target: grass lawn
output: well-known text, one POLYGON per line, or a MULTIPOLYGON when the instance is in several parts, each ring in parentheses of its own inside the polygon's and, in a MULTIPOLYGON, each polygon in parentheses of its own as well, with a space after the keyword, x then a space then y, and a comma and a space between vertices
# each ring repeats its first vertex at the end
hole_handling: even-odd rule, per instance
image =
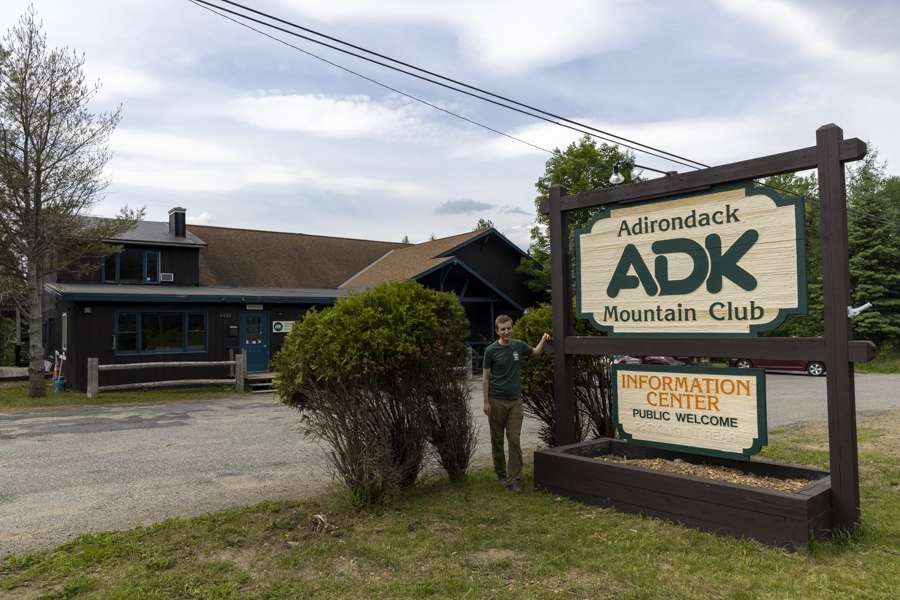
POLYGON ((868 363, 855 363, 855 371, 862 373, 900 373, 900 351, 890 351, 884 350, 879 352, 875 359, 868 363))
POLYGON ((0 385, 0 411, 69 406, 126 404, 208 399, 236 396, 234 388, 230 386, 208 386, 204 387, 112 392, 98 394, 98 398, 88 399, 85 393, 70 391, 58 393, 48 390, 47 395, 41 398, 28 398, 26 383, 0 385))
MULTIPOLYGON (((528 491, 518 496, 497 487, 488 472, 475 472, 468 483, 456 488, 437 478, 424 484, 388 509, 355 511, 340 493, 305 501, 270 503, 188 519, 172 519, 148 528, 80 537, 52 552, 13 556, 0 561, 0 598, 667 598, 897 598, 900 579, 900 417, 900 412, 861 419, 859 429, 862 486, 863 526, 858 536, 834 541, 814 540, 809 549, 791 553, 754 542, 706 534, 669 523, 583 505, 542 492, 528 491)), ((772 432, 768 458, 823 466, 827 463, 824 424, 772 432)))

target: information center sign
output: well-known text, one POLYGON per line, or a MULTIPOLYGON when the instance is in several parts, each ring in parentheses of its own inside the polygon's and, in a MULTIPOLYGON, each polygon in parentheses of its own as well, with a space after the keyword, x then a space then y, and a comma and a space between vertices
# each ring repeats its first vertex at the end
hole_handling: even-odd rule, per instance
POLYGON ((783 196, 770 188, 752 182, 715 188, 700 193, 608 208, 576 236, 576 300, 578 317, 590 320, 597 328, 612 335, 656 335, 751 336, 777 327, 788 315, 806 314, 806 278, 803 198, 783 196))
POLYGON ((765 400, 765 378, 763 369, 700 368, 651 365, 618 365, 613 367, 614 422, 619 435, 630 443, 687 452, 726 457, 747 459, 767 444, 767 426, 765 400))

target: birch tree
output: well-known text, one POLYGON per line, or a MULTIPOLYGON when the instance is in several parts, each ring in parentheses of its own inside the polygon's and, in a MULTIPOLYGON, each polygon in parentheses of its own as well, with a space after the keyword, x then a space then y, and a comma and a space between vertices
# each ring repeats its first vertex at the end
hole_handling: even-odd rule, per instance
POLYGON ((45 354, 42 337, 45 280, 51 273, 85 264, 84 257, 108 254, 118 249, 102 242, 133 227, 144 213, 123 208, 116 219, 95 219, 88 216, 108 184, 102 173, 109 158, 108 139, 120 119, 121 107, 106 113, 93 113, 88 106, 101 86, 85 82, 83 56, 65 48, 48 48, 46 37, 32 7, 7 31, 0 45, 0 218, 0 304, 17 308, 28 318, 29 350, 29 396, 43 396, 46 392, 43 376, 45 354))

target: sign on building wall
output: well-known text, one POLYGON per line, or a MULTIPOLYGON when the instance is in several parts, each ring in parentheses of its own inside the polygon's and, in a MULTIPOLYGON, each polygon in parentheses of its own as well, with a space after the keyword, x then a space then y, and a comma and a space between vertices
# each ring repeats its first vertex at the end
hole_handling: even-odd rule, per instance
POLYGON ((292 329, 295 321, 273 321, 272 328, 273 333, 289 333, 292 329))
POLYGON ((737 186, 716 187, 701 193, 605 209, 592 223, 576 234, 576 311, 579 318, 588 319, 599 329, 613 335, 752 335, 775 328, 788 316, 806 313, 806 278, 803 198, 780 195, 776 190, 751 182, 737 186))
POLYGON ((656 365, 618 365, 613 368, 614 403, 613 418, 619 435, 631 443, 702 454, 748 459, 768 443, 765 399, 765 378, 763 369, 742 369, 675 367, 656 365))

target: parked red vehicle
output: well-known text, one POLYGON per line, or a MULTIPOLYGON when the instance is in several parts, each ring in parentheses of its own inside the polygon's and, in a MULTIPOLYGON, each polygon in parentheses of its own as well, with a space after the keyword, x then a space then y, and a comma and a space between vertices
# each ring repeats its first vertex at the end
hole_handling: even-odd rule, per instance
POLYGON ((635 357, 624 355, 616 355, 613 360, 613 364, 619 365, 622 364, 650 364, 674 366, 681 366, 687 364, 686 362, 675 357, 667 356, 651 356, 635 357))
POLYGON ((669 356, 645 356, 641 358, 642 364, 649 364, 673 366, 681 366, 686 364, 685 362, 675 357, 669 356))
POLYGON ((818 361, 794 360, 757 359, 737 358, 733 358, 728 360, 730 366, 738 368, 749 368, 753 367, 762 368, 768 371, 802 371, 811 376, 823 376, 826 371, 826 367, 824 363, 818 361))

